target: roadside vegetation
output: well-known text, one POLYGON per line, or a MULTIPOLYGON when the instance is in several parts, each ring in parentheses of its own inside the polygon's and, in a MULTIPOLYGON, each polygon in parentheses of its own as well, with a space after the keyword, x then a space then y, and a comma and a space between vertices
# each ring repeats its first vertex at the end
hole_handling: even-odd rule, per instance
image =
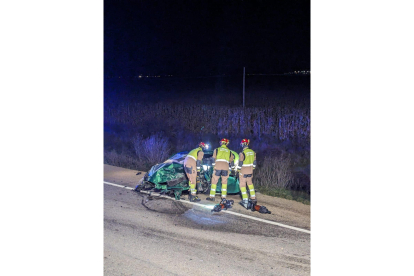
POLYGON ((310 136, 310 110, 305 108, 283 107, 277 107, 259 108, 253 107, 247 108, 220 106, 219 107, 206 105, 176 105, 160 103, 151 105, 140 103, 127 103, 114 106, 108 106, 105 110, 105 123, 111 125, 121 125, 133 127, 138 127, 142 129, 149 129, 152 133, 163 130, 171 135, 176 136, 181 132, 190 133, 199 137, 204 135, 215 134, 223 136, 233 135, 251 135, 256 136, 260 139, 264 136, 272 137, 278 141, 282 141, 294 139, 299 140, 309 140, 310 136))
MULTIPOLYGON (((137 111, 138 105, 118 107, 116 111, 108 112, 108 116, 116 112, 117 116, 107 120, 111 124, 105 124, 105 137, 104 162, 111 165, 143 171, 147 171, 154 165, 164 161, 177 152, 193 149, 201 141, 207 142, 214 148, 219 146, 218 141, 223 137, 230 139, 229 148, 240 153, 239 141, 246 136, 251 140, 251 148, 257 152, 258 166, 255 172, 254 184, 258 191, 264 194, 296 200, 305 204, 310 204, 310 172, 309 123, 300 124, 299 120, 306 122, 310 117, 291 116, 291 129, 279 131, 278 127, 269 122, 261 127, 263 131, 256 127, 257 117, 253 118, 244 134, 238 133, 243 127, 239 122, 228 120, 220 120, 223 128, 231 128, 231 132, 225 133, 215 125, 216 120, 204 121, 198 117, 204 125, 203 129, 193 132, 180 124, 183 122, 189 125, 196 124, 197 119, 184 112, 179 113, 173 106, 159 105, 155 108, 143 108, 137 111), (204 133, 205 128, 211 130, 216 129, 216 133, 204 133)), ((224 111, 218 110, 217 115, 224 111)), ((187 109, 193 111, 195 107, 187 109)), ((216 116, 214 112, 210 117, 216 116)))
POLYGON ((112 165, 146 172, 154 165, 164 161, 174 153, 191 150, 201 141, 205 142, 216 148, 220 139, 224 137, 230 140, 229 148, 237 152, 241 151, 239 144, 242 138, 251 139, 251 148, 256 151, 258 165, 255 171, 254 182, 256 189, 263 194, 299 201, 305 204, 310 204, 310 109, 309 98, 295 97, 288 93, 281 93, 279 98, 270 92, 263 92, 252 95, 247 99, 249 103, 256 103, 243 108, 235 103, 233 93, 224 93, 219 96, 208 93, 194 93, 192 98, 176 93, 177 99, 171 98, 171 93, 165 92, 161 93, 154 93, 153 99, 162 98, 169 102, 159 101, 151 102, 132 97, 128 99, 113 98, 106 94, 104 110, 104 163, 112 165), (221 104, 208 105, 209 102, 221 104))
POLYGON ((283 198, 290 200, 294 200, 302 203, 308 205, 310 205, 310 194, 307 193, 303 191, 298 191, 281 188, 267 188, 262 186, 258 186, 254 188, 256 189, 256 191, 266 195, 283 198))

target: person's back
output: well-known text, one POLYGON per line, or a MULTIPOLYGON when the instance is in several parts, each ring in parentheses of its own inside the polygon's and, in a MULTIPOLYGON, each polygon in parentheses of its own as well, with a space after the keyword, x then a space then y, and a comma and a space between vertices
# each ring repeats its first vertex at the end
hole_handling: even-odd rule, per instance
POLYGON ((199 174, 201 169, 202 161, 204 154, 203 150, 206 146, 206 144, 202 142, 199 145, 199 147, 192 150, 188 153, 184 161, 184 170, 189 180, 189 185, 190 189, 189 198, 191 202, 197 202, 201 200, 196 196, 197 189, 195 188, 197 180, 197 174, 199 174))
POLYGON ((210 196, 205 199, 209 200, 214 201, 215 197, 216 189, 218 181, 221 177, 222 182, 221 195, 222 198, 226 198, 227 192, 227 182, 229 175, 229 164, 232 164, 234 159, 234 155, 227 146, 230 140, 223 138, 220 142, 220 147, 215 149, 213 152, 213 173, 211 183, 210 196))
POLYGON ((252 174, 253 172, 254 161, 256 160, 256 153, 251 149, 246 146, 240 154, 239 153, 239 161, 241 161, 244 163, 243 164, 240 170, 240 173, 245 174, 252 174), (240 159, 241 158, 240 155, 242 156, 242 159, 240 159))
POLYGON ((218 170, 228 170, 229 166, 229 163, 233 161, 234 160, 234 156, 231 152, 227 145, 224 144, 217 148, 213 151, 213 158, 215 161, 215 163, 213 163, 214 168, 218 170))
POLYGON ((242 197, 242 201, 240 203, 243 207, 248 208, 248 199, 246 186, 248 187, 251 201, 255 203, 256 199, 254 186, 252 180, 253 176, 253 172, 256 166, 256 153, 251 149, 249 147, 250 139, 242 139, 240 144, 243 149, 241 153, 239 153, 239 162, 237 165, 237 169, 239 173, 239 181, 240 189, 242 197))

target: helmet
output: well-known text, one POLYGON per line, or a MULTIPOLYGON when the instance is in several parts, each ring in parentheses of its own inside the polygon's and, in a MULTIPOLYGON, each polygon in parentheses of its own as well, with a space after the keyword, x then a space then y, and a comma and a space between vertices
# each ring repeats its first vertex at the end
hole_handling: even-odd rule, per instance
POLYGON ((200 142, 198 146, 204 148, 202 149, 207 149, 208 147, 208 145, 203 142, 200 142))
POLYGON ((229 140, 225 138, 224 138, 220 140, 220 145, 224 145, 222 144, 227 145, 229 144, 229 140))
POLYGON ((248 146, 250 142, 250 140, 248 139, 242 139, 241 143, 239 144, 243 147, 248 146))

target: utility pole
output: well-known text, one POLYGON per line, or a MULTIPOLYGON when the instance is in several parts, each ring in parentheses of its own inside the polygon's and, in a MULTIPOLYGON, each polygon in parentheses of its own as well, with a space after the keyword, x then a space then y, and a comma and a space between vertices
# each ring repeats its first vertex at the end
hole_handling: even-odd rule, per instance
POLYGON ((245 108, 245 67, 243 67, 243 108, 245 108))

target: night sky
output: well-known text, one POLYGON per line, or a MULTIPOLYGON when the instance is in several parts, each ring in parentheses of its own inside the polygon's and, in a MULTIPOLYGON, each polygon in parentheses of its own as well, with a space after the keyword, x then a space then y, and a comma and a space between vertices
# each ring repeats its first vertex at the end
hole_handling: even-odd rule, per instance
POLYGON ((243 0, 231 1, 216 0, 166 1, 146 0, 124 1, 104 0, 104 68, 105 76, 119 75, 124 76, 135 76, 141 74, 207 75, 212 74, 232 74, 241 72, 244 65, 249 73, 283 73, 298 70, 310 70, 310 1, 259 1, 243 0))

